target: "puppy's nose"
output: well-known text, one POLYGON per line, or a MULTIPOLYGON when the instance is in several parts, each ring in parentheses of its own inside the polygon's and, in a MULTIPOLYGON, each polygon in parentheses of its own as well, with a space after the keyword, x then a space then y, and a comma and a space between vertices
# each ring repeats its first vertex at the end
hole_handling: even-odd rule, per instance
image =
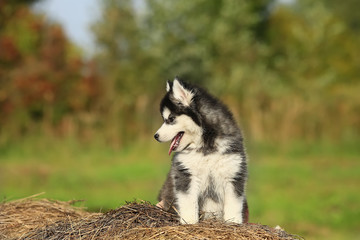
POLYGON ((159 140, 159 134, 157 132, 154 136, 154 137, 158 142, 159 140))

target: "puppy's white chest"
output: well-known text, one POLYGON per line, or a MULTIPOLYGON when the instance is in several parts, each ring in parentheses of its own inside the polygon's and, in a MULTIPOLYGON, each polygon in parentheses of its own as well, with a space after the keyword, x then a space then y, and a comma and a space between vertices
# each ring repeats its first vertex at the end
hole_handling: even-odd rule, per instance
POLYGON ((205 156, 201 153, 191 153, 187 154, 181 154, 178 159, 182 164, 185 168, 187 168, 191 175, 201 181, 205 181, 210 178, 213 178, 217 182, 226 181, 235 177, 240 168, 241 160, 242 162, 241 156, 237 155, 210 154, 205 156))

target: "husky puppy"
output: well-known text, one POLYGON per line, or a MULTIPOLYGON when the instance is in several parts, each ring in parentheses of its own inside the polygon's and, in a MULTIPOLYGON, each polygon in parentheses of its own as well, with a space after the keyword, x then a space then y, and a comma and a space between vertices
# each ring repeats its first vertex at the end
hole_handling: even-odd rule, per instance
POLYGON ((248 209, 245 191, 247 176, 247 163, 242 134, 229 110, 224 104, 201 88, 190 85, 175 78, 174 82, 167 82, 166 88, 167 92, 160 104, 160 111, 164 122, 154 136, 157 141, 162 142, 171 141, 168 154, 175 152, 170 171, 159 195, 159 206, 167 210, 174 209, 179 215, 181 224, 195 224, 201 219, 215 218, 226 222, 243 223, 248 221, 248 209))

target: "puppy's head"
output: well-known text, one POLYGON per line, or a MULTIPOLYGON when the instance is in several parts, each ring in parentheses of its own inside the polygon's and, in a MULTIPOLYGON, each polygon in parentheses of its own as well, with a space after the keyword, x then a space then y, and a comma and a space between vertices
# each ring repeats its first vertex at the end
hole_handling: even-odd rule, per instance
POLYGON ((176 78, 173 82, 167 82, 166 88, 167 92, 160 104, 160 111, 164 122, 154 136, 159 142, 164 142, 171 141, 169 149, 169 156, 172 151, 180 152, 186 149, 191 149, 196 148, 201 138, 202 132, 200 125, 200 120, 193 107, 192 106, 194 96, 195 98, 195 93, 193 89, 189 89, 185 84, 176 78))

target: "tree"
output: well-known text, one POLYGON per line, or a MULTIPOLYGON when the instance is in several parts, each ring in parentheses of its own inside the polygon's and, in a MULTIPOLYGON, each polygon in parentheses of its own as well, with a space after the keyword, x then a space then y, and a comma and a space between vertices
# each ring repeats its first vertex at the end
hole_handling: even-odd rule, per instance
POLYGON ((203 0, 197 1, 175 1, 171 3, 159 0, 149 1, 146 30, 147 28, 153 43, 151 45, 157 54, 157 60, 162 68, 161 72, 165 76, 171 76, 175 74, 182 76, 186 79, 199 83, 205 83, 215 90, 224 88, 231 89, 234 81, 231 76, 241 65, 249 60, 253 60, 257 39, 253 29, 258 29, 265 16, 262 14, 268 5, 270 1, 207 1, 203 0))
POLYGON ((101 2, 102 12, 101 18, 93 25, 93 29, 98 47, 98 51, 96 55, 96 59, 99 64, 100 73, 102 73, 103 83, 105 93, 103 97, 102 104, 104 110, 106 134, 112 144, 118 146, 125 139, 130 140, 132 136, 136 136, 135 131, 139 131, 139 126, 142 130, 145 123, 140 123, 140 118, 139 114, 143 114, 146 109, 148 95, 143 93, 149 88, 152 88, 150 84, 154 78, 152 73, 148 71, 150 63, 147 53, 143 51, 142 42, 144 38, 141 34, 141 30, 138 25, 136 13, 133 8, 132 1, 127 0, 121 1, 110 0, 101 2))
POLYGON ((52 23, 45 22, 42 16, 32 13, 27 3, 32 1, 13 1, 9 3, 2 3, 0 10, 5 11, 6 19, 0 31, 0 88, 0 133, 5 140, 10 138, 38 132, 55 133, 57 128, 61 126, 65 116, 72 115, 75 122, 75 112, 90 111, 89 102, 93 101, 98 93, 97 80, 95 74, 82 59, 80 54, 74 51, 75 47, 70 43, 59 25, 52 23), (84 70, 88 70, 88 74, 84 74, 84 70))
POLYGON ((360 2, 356 0, 348 0, 344 1, 341 5, 339 2, 335 0, 322 0, 321 2, 331 11, 335 14, 334 15, 344 21, 349 28, 359 33, 360 29, 360 17, 358 13, 355 9, 359 9, 360 7, 360 2))
POLYGON ((195 1, 168 1, 158 0, 148 1, 143 12, 134 9, 133 1, 102 1, 102 16, 93 28, 97 41, 99 49, 97 56, 103 74, 106 94, 103 104, 108 111, 106 115, 109 135, 113 135, 112 142, 120 142, 120 135, 124 139, 128 139, 139 131, 139 126, 144 126, 142 115, 153 116, 155 107, 152 111, 137 109, 139 105, 144 109, 153 98, 159 100, 159 93, 164 91, 165 79, 173 78, 177 75, 189 81, 205 84, 213 91, 221 92, 230 91, 234 93, 243 86, 245 76, 244 72, 251 72, 259 54, 258 39, 259 35, 254 33, 265 20, 264 11, 270 1, 207 1, 203 0, 195 1))
POLYGON ((352 89, 359 89, 359 71, 357 66, 359 62, 356 54, 358 47, 357 40, 343 21, 336 16, 320 2, 308 1, 299 1, 291 7, 280 7, 272 15, 270 19, 270 27, 268 31, 269 48, 271 52, 269 56, 271 67, 280 81, 279 85, 282 97, 286 97, 287 101, 282 102, 291 110, 284 114, 282 126, 286 126, 282 131, 285 139, 290 134, 299 138, 315 139, 321 137, 341 138, 350 126, 355 126, 352 119, 358 119, 354 114, 360 103, 359 99, 352 89), (349 117, 335 118, 340 115, 349 117), (333 128, 336 124, 340 128, 333 128))

